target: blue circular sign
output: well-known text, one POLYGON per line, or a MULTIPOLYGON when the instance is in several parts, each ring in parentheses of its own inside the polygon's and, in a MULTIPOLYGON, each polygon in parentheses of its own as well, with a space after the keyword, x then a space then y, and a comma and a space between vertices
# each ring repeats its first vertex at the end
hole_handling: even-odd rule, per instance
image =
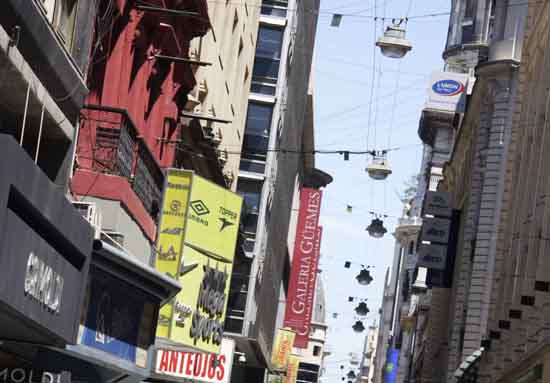
POLYGON ((454 96, 459 94, 463 92, 465 87, 461 82, 455 80, 449 79, 443 79, 445 80, 440 80, 436 82, 432 85, 432 90, 436 93, 443 96, 454 96))

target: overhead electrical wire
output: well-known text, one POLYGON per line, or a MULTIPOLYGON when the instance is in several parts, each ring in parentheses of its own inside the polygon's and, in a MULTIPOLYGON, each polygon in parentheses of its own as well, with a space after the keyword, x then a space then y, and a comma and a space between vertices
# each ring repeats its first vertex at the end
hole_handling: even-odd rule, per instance
MULTIPOLYGON (((401 16, 381 17, 374 15, 365 15, 361 14, 357 12, 343 13, 338 13, 341 15, 347 17, 368 19, 389 20, 394 20, 405 19, 401 16)), ((218 0, 206 0, 206 3, 230 5, 262 8, 262 3, 254 4, 250 4, 246 2, 218 0)), ((409 21, 436 17, 447 16, 451 15, 451 12, 447 11, 440 11, 442 12, 437 12, 413 15, 406 18, 409 21)), ((314 14, 319 16, 323 15, 332 16, 338 8, 332 8, 330 9, 304 9, 307 13, 314 14)), ((538 1, 526 1, 519 3, 496 6, 494 8, 510 8, 518 6, 522 6, 532 4, 543 4, 547 0, 540 0, 538 1)), ((300 8, 287 8, 287 11, 292 12, 298 11, 300 8)), ((487 10, 493 8, 490 5, 480 10, 487 10)), ((358 12, 365 12, 368 10, 362 10, 358 12)))
MULTIPOLYGON (((308 155, 314 155, 318 154, 327 155, 343 155, 346 153, 350 155, 372 155, 372 153, 379 150, 357 150, 343 149, 327 150, 323 149, 303 150, 284 148, 279 148, 275 149, 268 149, 260 151, 242 151, 240 150, 236 151, 224 149, 218 149, 214 151, 218 154, 223 153, 230 155, 237 155, 241 156, 247 154, 252 155, 264 154, 262 153, 271 152, 283 154, 308 155)), ((163 142, 176 145, 176 150, 187 152, 204 157, 208 157, 208 155, 195 149, 193 145, 186 144, 179 141, 165 141, 163 142)), ((389 152, 403 149, 410 146, 387 148, 381 150, 389 152)))

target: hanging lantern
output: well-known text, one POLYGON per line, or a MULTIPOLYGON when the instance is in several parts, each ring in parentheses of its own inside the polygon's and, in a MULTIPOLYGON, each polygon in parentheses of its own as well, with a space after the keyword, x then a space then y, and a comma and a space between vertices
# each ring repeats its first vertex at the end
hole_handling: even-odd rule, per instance
POLYGON ((365 329, 364 324, 360 321, 356 321, 356 322, 352 327, 355 332, 360 333, 364 331, 365 329))
POLYGON ((383 221, 378 218, 374 218, 366 230, 368 231, 369 235, 375 238, 379 238, 383 237, 387 230, 383 225, 383 221))
POLYGON ((368 314, 370 310, 368 308, 366 303, 364 302, 362 302, 355 308, 355 312, 360 316, 365 316, 368 314))
POLYGON ((364 269, 360 271, 360 272, 356 277, 356 279, 360 285, 366 285, 370 284, 373 280, 373 279, 368 269, 364 269))
POLYGON ((373 155, 373 159, 370 165, 365 169, 370 177, 375 180, 383 180, 387 178, 392 172, 386 157, 385 153, 373 155))
POLYGON ((351 380, 355 379, 356 377, 356 375, 354 371, 352 370, 350 370, 347 375, 347 378, 351 380))
POLYGON ((407 52, 411 50, 412 46, 408 40, 406 40, 406 33, 405 29, 400 26, 402 19, 399 23, 388 26, 382 37, 380 37, 376 43, 376 46, 380 47, 381 53, 385 56, 389 58, 401 58, 405 56, 407 52))

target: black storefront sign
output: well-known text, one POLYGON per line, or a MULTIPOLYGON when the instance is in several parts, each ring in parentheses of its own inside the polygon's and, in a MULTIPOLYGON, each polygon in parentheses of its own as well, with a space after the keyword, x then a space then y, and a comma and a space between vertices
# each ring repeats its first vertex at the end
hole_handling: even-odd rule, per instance
POLYGON ((16 367, 8 368, 10 367, 0 368, 0 383, 71 383, 71 372, 65 371, 59 373, 28 368, 16 367))
POLYGON ((453 210, 450 221, 449 234, 447 245, 447 254, 445 262, 445 266, 442 270, 440 269, 429 268, 428 271, 426 284, 430 287, 452 288, 452 285, 454 268, 457 246, 460 221, 460 210, 453 210))
POLYGON ((75 342, 77 333, 93 240, 93 229, 73 207, 59 187, 54 185, 10 136, 0 135, 0 225, 0 339, 4 339, 60 346, 75 342))
POLYGON ((448 247, 443 245, 431 244, 430 245, 424 244, 420 244, 418 252, 418 266, 425 267, 429 269, 441 270, 445 270, 447 262, 448 247))
POLYGON ((423 204, 422 211, 422 216, 430 215, 436 217, 445 217, 450 218, 452 215, 451 202, 451 198, 450 193, 444 192, 427 191, 423 204))
POLYGON ((422 241, 427 241, 442 244, 447 244, 449 239, 451 222, 449 219, 427 217, 423 219, 421 237, 422 241))

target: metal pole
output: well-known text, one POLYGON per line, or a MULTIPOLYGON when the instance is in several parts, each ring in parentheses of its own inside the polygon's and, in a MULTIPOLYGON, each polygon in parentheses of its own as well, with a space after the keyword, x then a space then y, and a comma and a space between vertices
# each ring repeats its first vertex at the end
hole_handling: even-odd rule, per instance
POLYGON ((411 377, 413 366, 414 358, 415 346, 417 339, 417 333, 418 319, 419 311, 418 313, 419 308, 417 306, 417 312, 415 316, 415 323, 413 336, 412 347, 410 354, 409 363, 406 382, 411 383, 411 377))
POLYGON ((25 107, 24 112, 22 126, 22 130, 20 140, 20 146, 24 145, 23 144, 23 139, 25 130, 26 120, 28 109, 29 98, 30 96, 31 83, 29 81, 28 85, 26 97, 25 107))
POLYGON ((37 146, 35 156, 35 164, 37 164, 39 153, 41 141, 42 132, 44 115, 45 109, 45 105, 44 100, 45 94, 42 100, 42 107, 40 121, 39 129, 37 146))

